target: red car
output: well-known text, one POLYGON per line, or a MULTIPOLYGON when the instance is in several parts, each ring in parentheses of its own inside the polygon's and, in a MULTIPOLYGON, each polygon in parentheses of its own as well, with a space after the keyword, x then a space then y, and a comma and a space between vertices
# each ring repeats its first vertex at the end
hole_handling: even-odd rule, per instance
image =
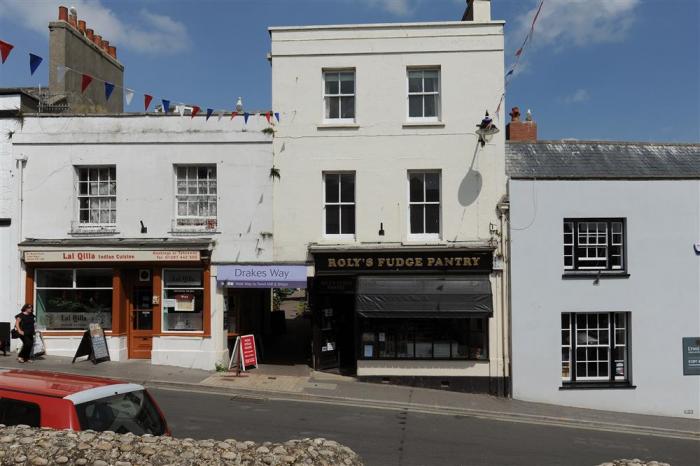
POLYGON ((26 370, 12 370, 0 369, 0 424, 9 425, 25 424, 34 427, 48 427, 56 429, 111 431, 118 433, 125 433, 161 435, 171 435, 162 413, 153 399, 143 386, 110 379, 69 374, 26 370))

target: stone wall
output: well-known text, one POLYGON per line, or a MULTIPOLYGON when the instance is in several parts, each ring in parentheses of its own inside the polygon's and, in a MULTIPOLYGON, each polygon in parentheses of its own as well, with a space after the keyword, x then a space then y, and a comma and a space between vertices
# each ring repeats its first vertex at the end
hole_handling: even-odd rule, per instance
POLYGON ((23 425, 8 427, 0 425, 0 465, 78 465, 105 466, 228 465, 362 465, 360 457, 350 449, 335 442, 321 438, 315 439, 291 440, 284 443, 259 443, 229 439, 224 441, 183 439, 168 437, 141 436, 90 431, 78 432, 31 428, 23 425))

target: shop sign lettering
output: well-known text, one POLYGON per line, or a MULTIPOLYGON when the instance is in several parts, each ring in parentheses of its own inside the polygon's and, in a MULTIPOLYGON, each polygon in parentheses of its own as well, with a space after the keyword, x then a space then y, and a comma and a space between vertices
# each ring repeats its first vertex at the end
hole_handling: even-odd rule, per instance
POLYGON ((685 337, 682 339, 683 345, 683 371, 684 375, 700 375, 700 337, 685 337))
POLYGON ((24 261, 28 263, 39 262, 128 262, 134 261, 167 262, 175 261, 179 262, 196 261, 200 260, 200 251, 149 250, 148 250, 72 250, 68 251, 24 251, 24 261))
POLYGON ((338 272, 403 270, 407 271, 424 270, 461 270, 488 271, 492 270, 493 259, 491 251, 459 252, 446 251, 442 252, 428 252, 412 253, 403 251, 392 253, 381 252, 377 253, 321 253, 315 254, 316 271, 338 272))

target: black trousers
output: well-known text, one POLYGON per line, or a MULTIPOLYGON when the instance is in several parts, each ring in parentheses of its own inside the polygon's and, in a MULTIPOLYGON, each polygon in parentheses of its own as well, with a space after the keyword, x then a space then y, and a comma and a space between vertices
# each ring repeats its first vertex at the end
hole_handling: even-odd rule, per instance
POLYGON ((29 334, 25 333, 24 335, 20 335, 22 342, 22 347, 20 352, 19 357, 26 360, 30 359, 30 357, 34 342, 34 334, 29 334))

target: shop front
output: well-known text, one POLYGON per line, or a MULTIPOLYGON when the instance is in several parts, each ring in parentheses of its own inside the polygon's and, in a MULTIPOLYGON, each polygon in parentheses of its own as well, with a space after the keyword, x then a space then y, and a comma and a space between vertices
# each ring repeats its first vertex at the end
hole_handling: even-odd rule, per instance
POLYGON ((497 328, 502 308, 491 288, 497 282, 493 272, 493 251, 449 248, 431 249, 329 250, 321 247, 311 250, 315 266, 311 302, 314 319, 314 368, 321 370, 332 370, 355 375, 362 380, 447 388, 453 390, 496 393, 504 393, 504 377, 496 362, 500 353, 497 328))
POLYGON ((108 244, 72 247, 70 242, 30 240, 20 244, 26 276, 26 300, 34 304, 38 325, 44 337, 49 355, 73 356, 83 333, 91 323, 99 323, 105 331, 112 360, 151 359, 156 364, 196 366, 195 360, 208 359, 204 353, 217 353, 211 345, 211 326, 210 245, 208 241, 187 241, 167 246, 153 242, 131 242, 122 239, 123 246, 118 248, 108 244))

